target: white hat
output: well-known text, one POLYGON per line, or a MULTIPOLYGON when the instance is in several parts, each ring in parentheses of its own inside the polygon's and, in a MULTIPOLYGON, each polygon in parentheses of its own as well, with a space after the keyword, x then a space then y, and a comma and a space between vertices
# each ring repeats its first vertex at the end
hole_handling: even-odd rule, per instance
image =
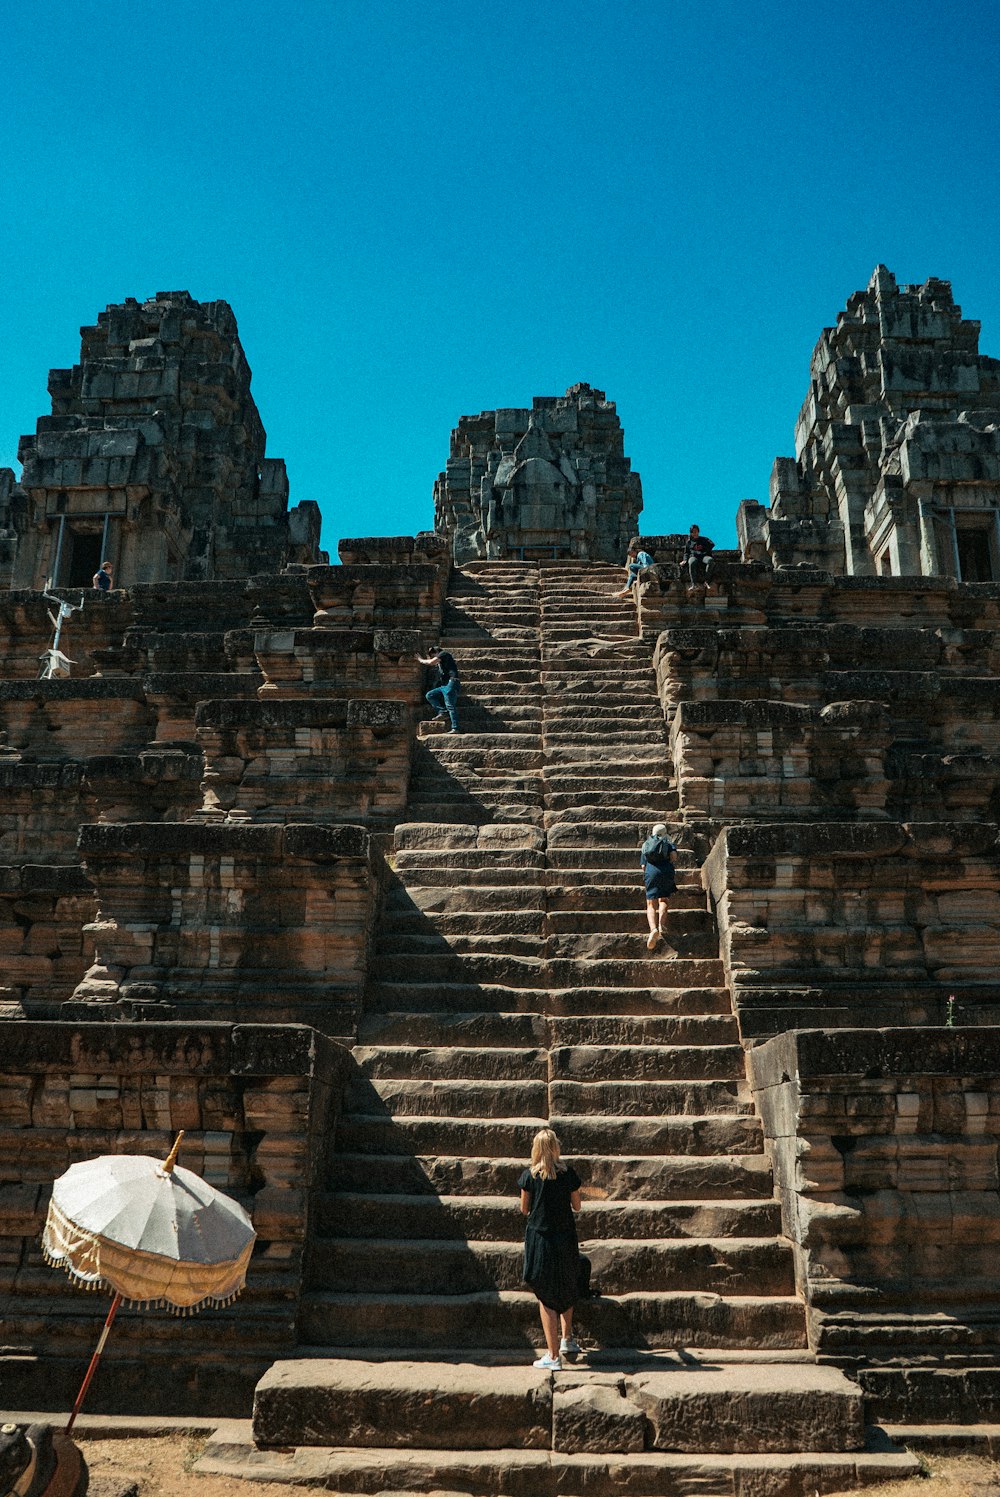
POLYGON ((652 835, 654 836, 663 837, 667 835, 668 827, 662 823, 657 823, 652 828, 652 835))

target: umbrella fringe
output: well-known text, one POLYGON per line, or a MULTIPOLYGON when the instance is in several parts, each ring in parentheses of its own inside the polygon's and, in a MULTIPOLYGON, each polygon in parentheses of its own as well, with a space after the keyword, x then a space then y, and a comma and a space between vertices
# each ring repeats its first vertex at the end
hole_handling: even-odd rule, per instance
MULTIPOLYGON (((230 1294, 222 1296, 210 1294, 191 1305, 179 1306, 162 1297, 139 1299, 122 1294, 122 1304, 139 1310, 165 1309, 179 1318, 188 1317, 209 1306, 217 1308, 227 1307, 236 1301, 242 1292, 242 1285, 230 1294)), ((109 1292, 113 1294, 119 1292, 111 1282, 102 1276, 86 1277, 68 1265, 65 1257, 53 1255, 43 1243, 42 1253, 45 1260, 51 1267, 63 1269, 75 1286, 89 1292, 109 1292)))

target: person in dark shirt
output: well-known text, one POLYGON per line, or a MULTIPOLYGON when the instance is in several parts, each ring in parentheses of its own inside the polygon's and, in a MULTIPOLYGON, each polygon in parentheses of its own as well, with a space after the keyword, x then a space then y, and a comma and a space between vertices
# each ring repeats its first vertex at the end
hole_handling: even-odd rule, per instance
POLYGON ((701 536, 698 525, 691 525, 684 552, 684 560, 689 572, 689 594, 695 592, 698 586, 705 585, 710 590, 709 576, 712 565, 712 558, 711 554, 714 549, 714 542, 706 536, 701 536))
POLYGON ((105 593, 113 588, 112 565, 111 561, 104 561, 99 570, 93 575, 92 587, 105 593))
POLYGON ((436 671, 436 679, 431 689, 426 692, 425 699, 436 711, 437 718, 450 718, 450 733, 460 732, 457 707, 460 690, 460 682, 457 664, 450 652, 438 645, 432 647, 427 657, 417 655, 417 659, 421 664, 434 667, 436 671))
MULTIPOLYGON (((644 880, 649 936, 647 940, 648 949, 653 950, 666 935, 665 927, 669 908, 668 900, 676 891, 675 865, 677 858, 677 847, 668 839, 666 824, 657 823, 642 846, 640 860, 644 880)), ((677 955, 673 948, 667 947, 667 954, 677 955)))
POLYGON ((525 1236, 523 1278, 537 1297, 547 1351, 532 1364, 538 1369, 561 1370, 563 1356, 574 1361, 581 1351, 573 1335, 573 1310, 581 1289, 581 1264, 574 1215, 581 1208, 581 1180, 575 1170, 561 1161, 559 1140, 552 1128, 543 1128, 533 1138, 531 1164, 519 1178, 520 1210, 528 1218, 525 1236))

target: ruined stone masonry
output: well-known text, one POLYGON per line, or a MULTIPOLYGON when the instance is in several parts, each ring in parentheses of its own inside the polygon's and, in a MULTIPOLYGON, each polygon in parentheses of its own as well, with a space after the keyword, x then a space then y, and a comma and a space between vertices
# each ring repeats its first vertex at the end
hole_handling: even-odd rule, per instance
MULTIPOLYGON (((183 1126, 191 1164, 245 1202, 260 1238, 244 1298, 197 1320, 127 1316, 93 1390, 93 1407, 225 1415, 198 1469, 321 1484, 335 1490, 664 1496, 699 1485, 741 1497, 805 1497, 918 1470, 902 1444, 985 1440, 1000 1416, 1000 1298, 994 1273, 1000 1204, 1000 864, 998 846, 1000 587, 904 544, 912 455, 891 466, 918 432, 927 471, 953 454, 955 428, 987 434, 991 369, 941 281, 900 291, 881 269, 827 339, 853 339, 815 375, 812 435, 794 472, 810 513, 779 504, 740 515, 742 553, 721 553, 716 592, 689 594, 677 534, 642 537, 656 561, 626 602, 613 597, 642 499, 613 406, 589 386, 460 422, 435 496, 436 532, 341 541, 337 567, 294 538, 284 506, 254 512, 252 548, 235 547, 250 424, 238 398, 214 407, 212 481, 188 478, 201 448, 177 427, 169 502, 193 520, 179 578, 134 576, 72 618, 70 679, 38 681, 46 601, 18 584, 0 602, 0 1402, 13 1409, 66 1405, 94 1336, 94 1305, 43 1264, 37 1244, 51 1179, 75 1159, 120 1149, 155 1153, 183 1126), (579 1231, 596 1290, 576 1314, 585 1358, 555 1375, 534 1370, 538 1307, 523 1285, 516 1183, 537 1128, 550 1122, 585 1181, 579 1231), (675 827, 681 852, 668 955, 646 949, 637 849, 652 820, 675 827), (442 637, 462 669, 462 734, 425 724, 417 649, 442 637), (892 571, 860 565, 869 509, 844 431, 858 429, 898 526, 892 571), (939 404, 902 411, 889 370, 917 368, 939 404)), ((230 312, 163 297, 111 310, 99 324, 126 361, 140 323, 231 338, 224 368, 243 369, 230 312)), ((46 571, 60 527, 25 481, 0 487, 14 563, 46 571)), ((948 490, 960 537, 966 497, 948 490)))
POLYGON ((974 583, 1000 580, 1000 360, 978 353, 979 323, 964 319, 947 282, 935 279, 901 289, 885 266, 878 266, 867 289, 851 296, 835 327, 824 331, 813 353, 810 386, 796 426, 796 458, 776 458, 772 475, 769 511, 751 500, 740 507, 739 526, 744 553, 780 565, 815 565, 832 573, 864 576, 939 575, 974 583))
POLYGON ((320 511, 312 500, 288 510, 288 482, 283 460, 265 457, 265 433, 250 390, 250 370, 239 341, 234 315, 225 301, 200 304, 183 292, 162 292, 142 304, 132 298, 101 313, 95 326, 81 329, 81 363, 68 370, 50 371, 51 415, 39 418, 35 435, 22 437, 18 453, 24 469, 19 485, 10 470, 0 470, 0 582, 12 588, 86 587, 103 560, 111 560, 119 585, 248 576, 293 562, 318 562, 320 511))

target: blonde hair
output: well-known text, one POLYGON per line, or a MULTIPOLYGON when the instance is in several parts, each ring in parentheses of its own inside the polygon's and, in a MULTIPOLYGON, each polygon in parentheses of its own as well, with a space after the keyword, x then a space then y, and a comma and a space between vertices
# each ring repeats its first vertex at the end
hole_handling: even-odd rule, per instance
POLYGON ((560 1158, 561 1148, 557 1135, 550 1127, 537 1131, 532 1143, 530 1171, 536 1178, 555 1179, 558 1172, 566 1171, 566 1165, 562 1163, 560 1158))

